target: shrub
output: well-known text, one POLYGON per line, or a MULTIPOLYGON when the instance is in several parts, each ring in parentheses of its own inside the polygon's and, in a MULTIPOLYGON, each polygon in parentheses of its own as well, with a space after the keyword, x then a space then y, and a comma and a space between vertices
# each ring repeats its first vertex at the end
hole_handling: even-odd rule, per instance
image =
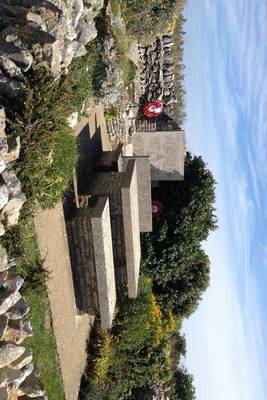
POLYGON ((23 288, 24 291, 38 289, 44 285, 46 277, 46 273, 42 267, 43 261, 40 255, 37 242, 37 238, 32 219, 28 217, 22 217, 19 224, 16 226, 8 229, 3 237, 1 237, 1 243, 6 249, 9 255, 16 258, 16 272, 23 277, 25 281, 23 288))
POLYGON ((139 40, 144 41, 148 40, 151 36, 172 30, 175 22, 176 14, 184 5, 184 0, 129 0, 125 1, 121 0, 122 11, 127 23, 127 28, 130 34, 139 40))
POLYGON ((142 269, 144 274, 151 277, 153 284, 153 288, 161 305, 167 313, 170 310, 180 317, 189 316, 197 307, 203 293, 209 285, 210 265, 209 259, 201 247, 201 242, 207 239, 209 232, 215 230, 217 221, 214 205, 215 201, 215 180, 212 174, 201 157, 194 157, 188 152, 185 159, 185 175, 183 181, 171 182, 161 182, 158 188, 153 190, 153 198, 161 201, 164 206, 164 211, 160 218, 154 220, 152 233, 145 234, 142 239, 142 269))
POLYGON ((90 357, 88 368, 89 381, 98 383, 103 399, 111 400, 126 399, 130 397, 133 390, 137 388, 171 381, 172 377, 172 363, 170 357, 170 339, 176 326, 175 320, 173 316, 169 316, 167 319, 163 316, 155 297, 152 293, 151 282, 148 278, 141 278, 138 299, 128 299, 127 290, 122 290, 119 297, 118 306, 118 312, 114 324, 114 326, 109 334, 98 333, 98 340, 93 336, 93 354, 97 348, 98 350, 97 354, 90 357))

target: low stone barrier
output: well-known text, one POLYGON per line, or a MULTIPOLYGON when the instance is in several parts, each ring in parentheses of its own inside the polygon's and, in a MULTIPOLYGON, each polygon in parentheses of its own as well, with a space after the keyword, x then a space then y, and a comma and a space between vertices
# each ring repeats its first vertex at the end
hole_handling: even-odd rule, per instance
MULTIPOLYGON (((6 250, 0 244, 0 400, 6 400, 15 399, 19 396, 23 396, 24 400, 36 397, 40 400, 46 399, 43 386, 39 378, 39 373, 32 363, 32 351, 22 346, 24 339, 32 335, 32 328, 28 317, 29 307, 25 300, 19 292, 24 280, 13 271, 11 267, 14 263, 14 260, 8 257, 6 250)), ((20 149, 20 142, 19 138, 10 140, 5 133, 5 113, 3 108, 0 108, 0 236, 4 235, 6 229, 18 223, 21 208, 26 200, 25 196, 21 190, 21 186, 19 181, 11 167, 13 162, 18 158, 20 149)))
POLYGON ((23 279, 10 269, 12 263, 9 259, 5 249, 0 245, 0 344, 0 399, 5 400, 14 399, 22 395, 24 400, 37 396, 39 400, 45 400, 44 388, 39 378, 39 373, 32 361, 32 351, 22 345, 24 339, 32 335, 32 328, 28 317, 29 307, 25 300, 19 291, 23 283, 23 279))

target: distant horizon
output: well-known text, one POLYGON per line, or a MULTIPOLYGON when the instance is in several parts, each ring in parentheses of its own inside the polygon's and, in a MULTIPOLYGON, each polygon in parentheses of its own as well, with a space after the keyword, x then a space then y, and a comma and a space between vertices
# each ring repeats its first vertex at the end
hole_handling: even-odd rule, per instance
POLYGON ((264 207, 267 195, 265 161, 267 157, 267 119, 265 109, 267 105, 266 49, 267 33, 267 4, 259 0, 251 2, 244 0, 189 0, 184 13, 186 19, 185 30, 185 79, 187 120, 184 125, 189 149, 192 153, 202 155, 217 180, 217 199, 216 203, 219 229, 211 234, 204 246, 211 259, 211 283, 197 311, 184 325, 187 341, 186 367, 193 374, 198 400, 267 400, 267 373, 264 368, 267 346, 263 343, 267 325, 265 311, 266 304, 265 289, 267 282, 267 236, 265 230, 267 215, 264 207))

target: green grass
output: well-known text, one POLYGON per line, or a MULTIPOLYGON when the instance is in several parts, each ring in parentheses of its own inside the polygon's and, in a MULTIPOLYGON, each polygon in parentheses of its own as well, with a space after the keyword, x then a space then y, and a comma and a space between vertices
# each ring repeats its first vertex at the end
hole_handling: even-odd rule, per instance
POLYGON ((64 400, 64 394, 59 367, 55 340, 52 327, 47 322, 50 314, 48 300, 45 285, 45 274, 42 268, 42 262, 38 247, 36 234, 34 230, 34 225, 32 219, 28 216, 24 216, 20 221, 19 225, 11 229, 1 238, 1 243, 7 248, 9 256, 17 256, 17 261, 16 272, 20 274, 25 280, 24 284, 21 291, 25 297, 30 307, 29 317, 33 328, 33 336, 24 341, 24 345, 30 347, 33 351, 34 361, 40 370, 41 376, 41 380, 45 386, 45 390, 50 400, 64 400))
POLYGON ((96 44, 90 44, 87 48, 87 54, 73 62, 69 69, 69 73, 56 80, 43 69, 32 69, 26 73, 24 80, 25 90, 24 96, 4 105, 7 113, 7 134, 14 136, 20 136, 22 146, 19 158, 14 167, 22 184, 22 188, 29 202, 33 204, 37 203, 43 208, 49 208, 54 206, 68 186, 78 159, 77 143, 72 130, 68 125, 68 117, 76 110, 81 116, 83 107, 92 94, 95 77, 99 74, 99 65, 100 49, 96 44))
MULTIPOLYGON (((118 57, 118 68, 123 72, 124 78, 124 87, 128 87, 130 83, 134 80, 137 70, 137 66, 128 58, 129 46, 129 39, 121 27, 117 24, 115 27, 114 24, 111 28, 111 33, 116 42, 116 46, 118 57)), ((111 0, 110 5, 111 5, 111 9, 114 15, 120 15, 120 2, 117 0, 111 0)))
POLYGON ((55 338, 51 327, 46 326, 46 320, 49 316, 49 306, 45 288, 32 289, 27 289, 24 294, 31 309, 29 314, 33 329, 33 336, 25 341, 24 344, 32 349, 34 357, 34 361, 40 369, 41 374, 40 378, 44 385, 47 395, 50 400, 64 400, 64 392, 59 369, 55 338))

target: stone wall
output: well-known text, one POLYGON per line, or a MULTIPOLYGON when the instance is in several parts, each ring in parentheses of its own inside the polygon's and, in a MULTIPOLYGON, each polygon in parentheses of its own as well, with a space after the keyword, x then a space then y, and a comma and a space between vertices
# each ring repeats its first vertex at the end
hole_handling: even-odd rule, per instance
POLYGON ((5 133, 5 114, 4 109, 0 107, 0 237, 4 234, 6 229, 16 224, 18 220, 21 208, 26 200, 25 196, 22 192, 20 183, 16 175, 12 170, 12 163, 18 158, 20 149, 20 142, 19 138, 13 139, 7 137, 5 133))
POLYGON ((39 379, 39 373, 32 361, 33 358, 32 351, 22 345, 24 339, 32 335, 32 328, 28 317, 29 307, 19 291, 23 283, 23 279, 10 269, 13 263, 8 257, 5 249, 0 245, 0 342, 0 396, 1 400, 15 399, 19 396, 23 396, 23 398, 30 398, 35 397, 41 400, 46 399, 43 386, 39 379))
POLYGON ((159 100, 163 102, 165 112, 171 117, 174 113, 173 103, 177 101, 174 88, 174 65, 172 53, 172 47, 174 44, 172 37, 172 33, 167 33, 155 39, 153 44, 139 46, 140 61, 142 66, 141 77, 140 76, 142 88, 141 94, 144 99, 150 101, 155 100, 159 100))

